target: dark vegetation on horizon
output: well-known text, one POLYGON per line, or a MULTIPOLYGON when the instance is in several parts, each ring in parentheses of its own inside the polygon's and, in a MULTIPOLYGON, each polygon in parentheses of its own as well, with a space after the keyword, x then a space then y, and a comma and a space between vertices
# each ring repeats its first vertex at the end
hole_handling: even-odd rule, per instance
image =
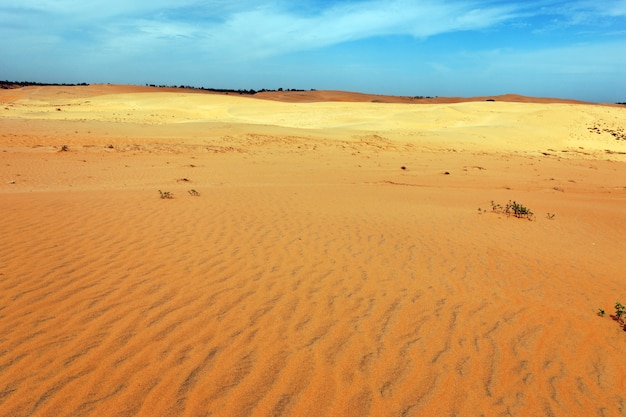
MULTIPOLYGON (((244 89, 228 89, 212 88, 198 87, 187 85, 158 85, 145 83, 145 87, 162 88, 173 88, 197 90, 222 93, 232 93, 253 95, 259 92, 305 91, 301 89, 288 89, 278 88, 277 90, 267 89, 264 88, 258 91, 253 89, 248 90, 244 89)), ((0 89, 8 89, 19 88, 29 86, 88 86, 88 83, 80 83, 76 84, 72 83, 49 83, 26 81, 10 81, 6 80, 4 81, 0 81, 0 89)), ((314 92, 314 89, 309 90, 314 92)))
POLYGON ((8 89, 19 88, 29 86, 85 86, 90 85, 87 83, 80 83, 76 84, 72 83, 48 83, 25 81, 9 81, 5 80, 0 82, 0 89, 8 89))
MULTIPOLYGON (((312 91, 316 91, 316 89, 305 90, 303 89, 285 89, 281 88, 275 89, 268 89, 252 90, 254 89, 246 90, 221 89, 200 87, 181 85, 178 86, 174 85, 165 85, 145 84, 149 87, 160 88, 176 88, 198 90, 213 92, 224 93, 228 94, 229 93, 247 94, 252 95, 259 93, 268 92, 297 92, 312 91)), ((428 96, 413 96, 412 99, 416 99, 433 98, 428 96)))
MULTIPOLYGON (((145 86, 155 88, 173 88, 203 91, 228 94, 230 93, 244 95, 254 95, 258 93, 269 92, 293 92, 316 91, 316 89, 312 89, 308 90, 291 88, 283 89, 284 88, 270 89, 263 88, 259 90, 249 89, 233 89, 213 88, 197 87, 189 85, 159 85, 146 83, 145 86)), ((88 86, 88 83, 80 83, 76 84, 70 83, 48 83, 25 81, 6 81, 0 81, 0 89, 11 89, 29 86, 88 86)), ((433 97, 419 96, 413 96, 412 99, 432 98, 433 97)))
MULTIPOLYGON (((294 91, 308 91, 301 89, 288 89, 278 88, 277 90, 267 89, 264 88, 258 91, 253 89, 248 90, 242 89, 234 90, 236 89, 226 89, 212 88, 198 87, 187 85, 165 85, 145 84, 149 87, 160 88, 176 88, 198 90, 213 92, 224 93, 231 93, 246 94, 253 95, 260 92, 271 92, 294 91)), ((311 89, 310 91, 315 91, 315 89, 311 89)))

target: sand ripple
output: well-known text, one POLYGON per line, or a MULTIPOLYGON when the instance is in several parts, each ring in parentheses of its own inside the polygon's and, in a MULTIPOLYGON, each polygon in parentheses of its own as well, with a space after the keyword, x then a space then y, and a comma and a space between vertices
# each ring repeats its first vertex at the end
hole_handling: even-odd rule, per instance
MULTIPOLYGON (((491 242, 506 238, 501 230, 466 238, 472 217, 449 222, 435 209, 415 214, 406 206, 388 210, 385 204, 371 200, 369 184, 355 189, 337 188, 334 201, 311 206, 327 189, 212 188, 199 197, 164 201, 140 193, 38 194, 12 195, 2 217, 3 243, 0 374, 1 414, 6 415, 311 415, 381 415, 530 414, 561 415, 582 413, 601 414, 599 403, 611 415, 618 415, 623 399, 619 389, 624 374, 614 355, 595 340, 594 333, 576 325, 576 320, 590 320, 569 304, 585 299, 582 291, 570 291, 564 304, 548 281, 560 279, 559 289, 583 278, 575 266, 559 265, 561 258, 539 259, 531 247, 520 259, 514 247, 491 242)), ((382 193, 393 199, 401 195, 397 188, 380 185, 382 193)))
POLYGON ((626 334, 614 320, 594 314, 600 306, 608 311, 624 294, 626 203, 623 144, 604 131, 618 127, 621 108, 488 102, 422 106, 362 104, 272 105, 260 100, 192 98, 182 94, 165 104, 165 94, 92 98, 41 105, 35 96, 8 100, 1 116, 0 189, 0 416, 621 416, 626 415, 626 334), (533 223, 488 212, 490 199, 503 202, 518 198, 537 211, 533 223), (173 191, 175 199, 160 200, 158 189, 173 191), (365 124, 358 109, 367 109, 370 119, 365 124))

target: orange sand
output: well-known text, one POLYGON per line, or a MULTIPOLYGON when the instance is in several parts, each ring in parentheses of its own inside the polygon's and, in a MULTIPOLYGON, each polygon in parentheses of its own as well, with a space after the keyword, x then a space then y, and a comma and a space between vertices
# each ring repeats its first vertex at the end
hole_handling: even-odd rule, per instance
POLYGON ((332 92, 334 103, 305 97, 273 102, 249 97, 117 86, 31 87, 0 92, 0 416, 618 416, 626 414, 626 332, 610 317, 615 301, 626 302, 626 141, 614 137, 626 123, 626 108, 580 104, 536 102, 378 103, 332 92), (535 222, 490 213, 491 199, 502 204, 514 199, 535 211, 535 222), (158 190, 172 192, 174 199, 160 199, 158 190), (596 316, 598 307, 607 310, 607 317, 596 316))

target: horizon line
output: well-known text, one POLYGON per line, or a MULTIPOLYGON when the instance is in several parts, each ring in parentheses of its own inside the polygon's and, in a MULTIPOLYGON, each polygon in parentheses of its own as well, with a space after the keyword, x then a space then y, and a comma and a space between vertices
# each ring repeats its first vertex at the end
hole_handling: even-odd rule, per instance
POLYGON ((74 83, 30 81, 18 81, 0 80, 0 89, 6 89, 21 88, 31 86, 52 87, 56 86, 65 87, 100 85, 139 87, 169 89, 182 89, 211 92, 216 93, 236 93, 242 95, 246 94, 252 96, 260 93, 295 92, 338 92, 369 96, 397 98, 406 98, 414 100, 443 99, 481 99, 500 98, 510 96, 514 97, 553 100, 593 104, 609 104, 626 105, 626 101, 610 103, 608 102, 597 102, 564 97, 531 96, 517 93, 510 93, 464 96, 438 96, 404 95, 371 93, 360 91, 329 89, 315 89, 283 88, 269 89, 265 88, 259 89, 249 89, 219 88, 189 85, 163 84, 146 83, 142 84, 101 82, 90 83, 86 82, 74 83))

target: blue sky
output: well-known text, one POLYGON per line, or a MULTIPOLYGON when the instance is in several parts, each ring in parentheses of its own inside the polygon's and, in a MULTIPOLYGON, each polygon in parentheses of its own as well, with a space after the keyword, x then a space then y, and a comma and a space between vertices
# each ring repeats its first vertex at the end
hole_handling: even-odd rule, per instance
POLYGON ((467 96, 513 93, 607 102, 626 101, 626 0, 517 1, 475 0, 389 0, 385 1, 327 0, 82 0, 0 0, 0 79, 46 82, 67 82, 190 85, 216 88, 251 89, 267 88, 336 89, 395 95, 467 96))

